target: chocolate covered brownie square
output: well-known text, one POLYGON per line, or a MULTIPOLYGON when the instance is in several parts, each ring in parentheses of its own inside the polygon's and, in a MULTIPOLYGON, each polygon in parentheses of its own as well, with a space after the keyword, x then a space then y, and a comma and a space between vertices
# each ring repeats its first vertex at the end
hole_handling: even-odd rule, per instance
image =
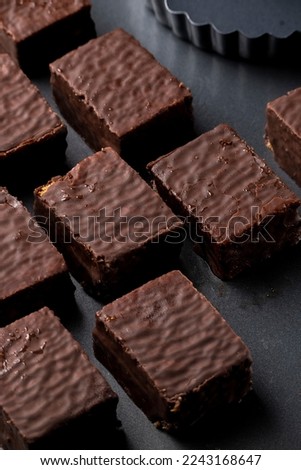
POLYGON ((144 161, 148 157, 161 154, 187 141, 193 134, 192 111, 192 96, 189 90, 151 55, 136 39, 120 28, 93 40, 62 57, 50 65, 51 73, 51 80, 54 96, 61 111, 67 120, 95 152, 106 146, 114 148, 122 157, 132 161, 144 161))
POLYGON ((235 131, 227 125, 222 124, 185 145, 149 164, 148 168, 151 172, 158 190, 164 200, 176 213, 185 217, 190 236, 198 253, 206 259, 213 272, 222 279, 231 279, 246 269, 257 264, 285 247, 296 245, 300 239, 300 219, 298 213, 300 202, 298 198, 235 131))
POLYGON ((21 202, 8 193, 6 189, 0 187, 0 238, 1 242, 0 257, 0 325, 2 326, 9 323, 15 319, 45 305, 58 307, 67 299, 72 299, 74 287, 71 282, 65 262, 62 256, 51 243, 46 234, 36 222, 21 202))
POLYGON ((38 89, 18 67, 9 55, 0 53, 0 180, 0 184, 18 189, 25 187, 37 181, 41 184, 44 178, 48 179, 53 173, 58 171, 65 159, 67 129, 59 117, 50 107, 38 89))
POLYGON ((54 178, 47 184, 35 190, 35 212, 44 219, 52 240, 57 242, 57 246, 64 255, 71 271, 90 293, 97 295, 116 295, 150 278, 157 272, 177 260, 183 240, 183 224, 172 212, 159 196, 112 148, 107 148, 83 160, 64 176, 54 178))
POLYGON ((108 368, 133 400, 156 426, 165 430, 181 429, 192 424, 215 407, 238 401, 248 392, 251 386, 251 358, 249 350, 207 299, 193 287, 192 283, 178 271, 172 271, 146 284, 111 303, 98 312, 96 316, 96 326, 93 333, 95 356, 108 368))
MULTIPOLYGON (((105 380, 89 360, 82 348, 62 325, 52 311, 45 307, 20 319, 0 330, 0 446, 5 449, 75 449, 84 448, 87 444, 87 438, 95 433, 95 427, 107 432, 116 426, 116 414, 117 397, 105 380)), ((100 447, 102 439, 98 438, 100 447)))
POLYGON ((47 70, 50 62, 95 36, 95 27, 90 15, 91 5, 91 0, 1 0, 0 7, 0 51, 9 53, 25 72, 31 74, 36 74, 47 70))
POLYGON ((300 115, 301 107, 301 87, 289 92, 285 95, 279 97, 267 104, 266 111, 266 135, 265 135, 267 146, 274 152, 275 158, 282 169, 301 186, 301 119, 300 115))

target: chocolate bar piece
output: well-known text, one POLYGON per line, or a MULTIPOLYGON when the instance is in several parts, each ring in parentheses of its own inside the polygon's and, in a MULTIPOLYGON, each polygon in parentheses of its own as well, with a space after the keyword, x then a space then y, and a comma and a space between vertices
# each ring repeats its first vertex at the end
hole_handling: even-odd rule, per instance
POLYGON ((150 155, 160 156, 163 150, 167 151, 188 140, 192 135, 192 97, 190 91, 156 60, 138 41, 123 30, 117 29, 88 43, 51 64, 51 80, 54 96, 62 113, 67 120, 95 151, 107 146, 114 148, 121 156, 129 160, 136 158, 143 159, 150 155))
POLYGON ((39 73, 47 69, 49 63, 67 52, 84 43, 95 36, 95 27, 90 15, 91 4, 90 0, 6 0, 2 0, 0 4, 0 51, 9 53, 25 72, 29 74, 39 73))
POLYGON ((107 430, 116 426, 116 413, 117 397, 100 373, 91 363, 79 344, 72 337, 52 312, 46 307, 20 319, 0 330, 0 446, 5 449, 56 449, 83 448, 86 436, 91 435, 95 427, 103 426, 107 430))
POLYGON ((46 180, 50 177, 50 171, 54 170, 65 159, 66 139, 67 130, 60 119, 52 110, 37 88, 25 75, 7 54, 0 54, 0 68, 1 72, 0 79, 0 182, 4 185, 14 185, 18 187, 20 182, 23 186, 29 184, 29 180, 39 179, 41 184, 41 177, 47 175, 46 180))
POLYGON ((296 195, 291 191, 238 135, 230 126, 221 124, 214 129, 202 135, 193 141, 148 165, 159 192, 163 198, 175 212, 186 217, 190 233, 197 252, 206 259, 213 272, 222 279, 231 279, 247 268, 271 256, 277 251, 287 246, 296 244, 300 239, 300 224, 297 212, 300 202, 296 195))
POLYGON ((46 234, 33 219, 25 207, 14 197, 9 194, 5 188, 0 188, 0 238, 1 242, 0 259, 0 325, 2 326, 14 320, 19 316, 27 314, 32 311, 45 305, 56 307, 74 291, 63 257, 50 242, 46 234))
POLYGON ((92 293, 96 295, 126 290, 128 285, 133 285, 152 275, 152 269, 164 265, 164 261, 177 258, 183 239, 181 235, 182 223, 139 175, 111 148, 107 148, 102 151, 84 159, 63 177, 54 178, 47 184, 35 190, 35 213, 49 219, 48 228, 51 239, 58 243, 58 247, 63 253, 73 275, 92 293))
POLYGON ((96 326, 93 333, 95 356, 109 369, 134 401, 157 427, 167 430, 183 428, 193 423, 214 407, 238 401, 249 391, 251 384, 251 358, 248 349, 207 299, 195 289, 190 281, 178 271, 173 271, 146 284, 134 291, 106 306, 96 314, 96 326))
POLYGON ((301 103, 301 88, 297 88, 267 104, 266 113, 267 122, 266 125, 266 142, 268 147, 274 152, 275 158, 282 169, 301 186, 301 119, 300 115, 301 103))

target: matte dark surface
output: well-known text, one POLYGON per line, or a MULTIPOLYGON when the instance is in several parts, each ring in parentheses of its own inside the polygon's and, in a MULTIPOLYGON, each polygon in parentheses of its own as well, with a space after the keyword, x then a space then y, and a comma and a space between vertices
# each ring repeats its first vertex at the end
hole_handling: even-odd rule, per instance
POLYGON ((240 57, 248 60, 265 61, 273 61, 281 57, 281 61, 294 63, 295 58, 291 50, 299 50, 301 39, 301 26, 299 10, 300 6, 298 0, 292 0, 288 3, 281 0, 267 0, 263 2, 259 0, 227 0, 216 0, 211 2, 204 0, 147 0, 149 7, 153 9, 160 22, 169 26, 175 35, 188 40, 198 47, 205 50, 214 51, 224 56, 231 57, 240 57))
MULTIPOLYGON (((243 406, 226 411, 224 415, 214 416, 198 429, 181 437, 175 438, 156 430, 104 370, 104 374, 120 397, 118 415, 123 424, 124 435, 120 442, 115 441, 116 448, 147 449, 300 449, 301 437, 301 409, 300 402, 301 380, 300 370, 301 356, 300 339, 301 323, 300 300, 301 258, 300 248, 280 257, 258 271, 231 282, 222 282, 213 275, 205 263, 192 252, 191 244, 187 242, 181 255, 181 269, 209 299, 250 348, 254 363, 254 393, 244 401, 243 406)), ((277 165, 264 143, 265 107, 267 102, 301 85, 301 70, 273 66, 258 65, 228 60, 217 55, 204 52, 175 37, 170 30, 159 24, 152 13, 141 0, 96 0, 92 9, 92 15, 96 23, 99 35, 121 26, 134 35, 166 66, 193 91, 197 133, 208 131, 221 122, 229 123, 255 149, 300 197, 301 191, 294 183, 277 165)), ((95 322, 94 314, 100 307, 100 303, 85 295, 77 283, 76 297, 79 310, 71 315, 68 324, 73 333, 92 357, 92 332, 95 322)), ((73 131, 69 129, 67 159, 69 168, 92 152, 73 131)), ((47 78, 36 83, 53 105, 47 78)))
POLYGON ((240 0, 239 2, 236 0, 216 0, 209 2, 206 0, 167 0, 167 4, 170 9, 174 11, 185 11, 193 22, 201 24, 211 23, 219 30, 223 32, 229 32, 237 30, 250 37, 255 37, 265 33, 269 33, 279 37, 285 37, 297 30, 301 31, 300 4, 299 0, 291 0, 287 3, 282 0, 240 0))

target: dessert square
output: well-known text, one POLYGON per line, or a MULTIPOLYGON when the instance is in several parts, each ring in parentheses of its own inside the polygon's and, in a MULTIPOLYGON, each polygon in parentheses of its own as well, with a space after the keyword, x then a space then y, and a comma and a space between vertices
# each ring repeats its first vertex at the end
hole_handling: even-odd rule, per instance
POLYGON ((72 337, 52 312, 46 307, 20 319, 0 330, 0 446, 5 449, 56 449, 83 448, 87 434, 91 436, 95 428, 103 427, 106 431, 116 426, 116 411, 117 397, 100 373, 91 363, 79 344, 72 337))
POLYGON ((145 159, 149 156, 157 156, 186 141, 193 135, 192 114, 192 96, 189 90, 165 68, 133 37, 120 28, 93 40, 62 57, 50 65, 53 94, 62 113, 69 123, 86 141, 93 150, 97 151, 107 146, 114 148, 121 156, 129 160, 145 159))
POLYGON ((74 288, 69 276, 65 262, 62 256, 51 243, 46 234, 34 220, 22 203, 8 193, 6 189, 0 187, 0 237, 1 241, 0 260, 0 325, 2 326, 9 323, 17 318, 45 305, 56 307, 74 292, 74 288))
POLYGON ((301 88, 297 88, 280 97, 268 103, 266 110, 266 141, 267 145, 274 153, 275 158, 277 162, 284 171, 301 186, 301 120, 300 116, 301 104, 301 88))
POLYGON ((177 259, 183 240, 183 224, 140 176, 111 148, 107 148, 83 160, 64 176, 54 178, 47 184, 35 190, 35 213, 44 218, 51 238, 62 252, 73 275, 91 293, 97 295, 112 294, 126 290, 131 286, 150 278, 157 270, 177 259))
POLYGON ((51 175, 51 171, 56 170, 65 159, 66 141, 67 130, 59 117, 50 107, 37 88, 7 54, 0 54, 0 179, 1 185, 27 186, 31 180, 38 178, 41 185, 41 178, 46 175, 46 181, 51 175))
POLYGON ((96 326, 93 333, 95 355, 113 374, 133 400, 156 426, 168 431, 183 428, 197 421, 212 408, 238 401, 249 391, 251 384, 251 358, 248 349, 208 300, 194 288, 191 282, 178 271, 172 271, 148 283, 107 305, 96 314, 96 326))
POLYGON ((189 232, 196 250, 208 263, 213 272, 222 279, 231 279, 246 269, 268 258, 285 247, 297 244, 300 239, 300 219, 297 210, 301 203, 297 197, 247 144, 229 126, 222 124, 185 145, 149 164, 148 168, 151 172, 158 190, 164 200, 176 213, 185 216, 189 232))
POLYGON ((48 69, 49 63, 67 52, 84 43, 96 35, 94 24, 90 16, 91 4, 90 0, 6 0, 2 0, 0 6, 0 51, 9 53, 26 73, 35 74, 48 69))

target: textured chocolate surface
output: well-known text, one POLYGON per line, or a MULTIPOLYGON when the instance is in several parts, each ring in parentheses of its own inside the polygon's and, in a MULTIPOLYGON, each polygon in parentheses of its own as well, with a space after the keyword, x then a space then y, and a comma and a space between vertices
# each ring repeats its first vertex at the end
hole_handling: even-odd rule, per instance
POLYGON ((64 153, 66 146, 65 136, 67 132, 66 128, 60 119, 53 111, 37 89, 7 54, 0 54, 0 68, 1 72, 0 81, 0 157, 1 179, 2 183, 6 183, 19 177, 15 165, 19 165, 20 169, 27 168, 27 179, 22 176, 25 181, 29 178, 31 173, 44 172, 46 168, 53 167, 60 161, 64 160, 64 153))
POLYGON ((38 32, 41 28, 49 26, 55 22, 63 19, 68 15, 73 14, 83 7, 87 7, 91 5, 90 0, 20 0, 2 0, 0 7, 0 18, 4 26, 13 36, 16 41, 20 41, 33 34, 38 32))
POLYGON ((66 298, 67 292, 73 290, 64 259, 50 242, 44 231, 32 220, 31 216, 22 203, 8 193, 5 188, 0 188, 0 237, 1 241, 0 260, 0 325, 6 324, 17 316, 27 313, 34 307, 53 302, 58 299, 63 291, 66 298))
POLYGON ((59 133, 66 132, 65 128, 61 120, 52 110, 37 88, 30 81, 6 53, 0 56, 1 77, 0 100, 0 117, 1 121, 0 134, 0 159, 7 158, 11 153, 16 151, 20 146, 24 147, 32 144, 51 135, 54 136, 59 133))
MULTIPOLYGON (((301 435, 301 408, 297 405, 300 400, 301 376, 299 372, 301 360, 300 336, 301 326, 300 303, 301 250, 297 248, 276 256, 271 262, 263 264, 258 270, 246 273, 232 282, 223 282, 211 273, 203 259, 194 253, 188 240, 183 247, 180 263, 182 270, 215 306, 250 348, 254 362, 254 390, 241 404, 230 406, 210 415, 197 426, 177 437, 158 431, 123 392, 110 375, 106 376, 120 396, 118 414, 124 428, 124 439, 121 443, 114 438, 106 449, 157 449, 166 450, 177 449, 185 455, 187 450, 224 449, 300 449, 301 435)), ((153 15, 141 0, 93 0, 92 15, 100 34, 121 26, 140 40, 155 56, 159 61, 190 87, 194 96, 194 108, 197 132, 210 130, 221 121, 230 123, 245 138, 279 175, 284 175, 274 160, 273 154, 265 147, 263 137, 265 116, 263 111, 265 103, 301 85, 301 73, 294 53, 295 67, 277 69, 264 63, 262 67, 235 61, 225 60, 215 54, 208 54, 177 38, 166 28, 158 24, 153 15)), ((79 286, 75 293, 78 309, 68 316, 66 324, 88 353, 92 355, 91 333, 95 320, 95 312, 102 307, 101 302, 91 299, 79 286)), ((68 140, 67 162, 70 168, 54 174, 64 174, 86 156, 91 153, 77 134, 70 129, 68 140)), ((36 81, 44 96, 50 97, 49 76, 36 81)), ((301 190, 284 174, 286 183, 301 197, 301 190)), ((32 195, 29 191, 23 198, 31 208, 32 195)))
POLYGON ((181 131, 184 140, 187 132, 192 130, 191 115, 191 105, 192 97, 190 91, 180 82, 131 36, 120 28, 91 41, 87 44, 59 59, 51 65, 53 92, 61 110, 71 124, 87 141, 92 148, 99 150, 105 146, 112 146, 119 152, 128 154, 137 152, 147 153, 149 145, 155 146, 153 141, 159 136, 169 145, 168 139, 177 140, 177 134, 171 135, 171 131, 181 131), (76 111, 81 111, 82 115, 74 115, 76 111), (92 125, 91 129, 82 126, 92 125))
POLYGON ((301 186, 301 120, 300 116, 301 100, 301 88, 297 88, 278 98, 272 101, 267 104, 266 115, 267 119, 266 128, 266 141, 268 146, 273 150, 276 160, 283 169, 301 186))
POLYGON ((159 191, 170 206, 183 215, 190 217, 190 221, 197 232, 194 236, 194 241, 203 241, 203 248, 199 242, 198 249, 204 249, 204 254, 215 273, 222 277, 232 277, 248 266, 263 258, 269 257, 275 251, 287 244, 296 244, 301 237, 296 212, 300 202, 295 194, 290 190, 237 134, 233 129, 226 125, 219 125, 214 129, 202 135, 193 141, 150 164, 148 167, 153 175, 159 191), (232 247, 227 251, 221 252, 228 246, 232 247))
POLYGON ((46 185, 35 190, 35 210, 37 214, 50 218, 50 227, 51 237, 56 239, 74 274, 78 279, 95 290, 102 289, 106 284, 126 282, 128 277, 142 275, 141 270, 147 274, 149 267, 147 261, 158 259, 163 264, 164 258, 170 251, 173 253, 179 250, 180 244, 171 241, 180 242, 176 232, 182 227, 182 223, 171 211, 154 191, 143 181, 141 177, 109 147, 102 151, 88 157, 75 166, 66 176, 53 179, 46 185))
MULTIPOLYGON (((69 438, 76 421, 90 415, 90 427, 94 424, 111 427, 116 424, 115 410, 117 402, 117 397, 95 367, 89 361, 87 356, 71 335, 60 323, 59 319, 47 308, 43 308, 0 330, 0 422, 0 445, 6 449, 35 448, 46 444, 48 449, 64 445, 57 437, 63 438, 58 432, 63 426, 64 444, 69 443, 69 438)), ((94 428, 82 428, 79 441, 94 428)))
POLYGON ((250 355, 247 348, 215 309, 204 296, 194 289, 190 281, 178 271, 173 271, 148 283, 105 307, 97 313, 96 327, 94 331, 95 351, 96 355, 113 373, 133 399, 158 426, 168 429, 195 421, 205 412, 213 406, 238 400, 247 392, 250 386, 250 355))
POLYGON ((91 0, 2 0, 0 6, 0 48, 20 61, 21 66, 29 70, 33 67, 37 68, 73 48, 83 43, 95 35, 93 23, 90 17, 91 0))

